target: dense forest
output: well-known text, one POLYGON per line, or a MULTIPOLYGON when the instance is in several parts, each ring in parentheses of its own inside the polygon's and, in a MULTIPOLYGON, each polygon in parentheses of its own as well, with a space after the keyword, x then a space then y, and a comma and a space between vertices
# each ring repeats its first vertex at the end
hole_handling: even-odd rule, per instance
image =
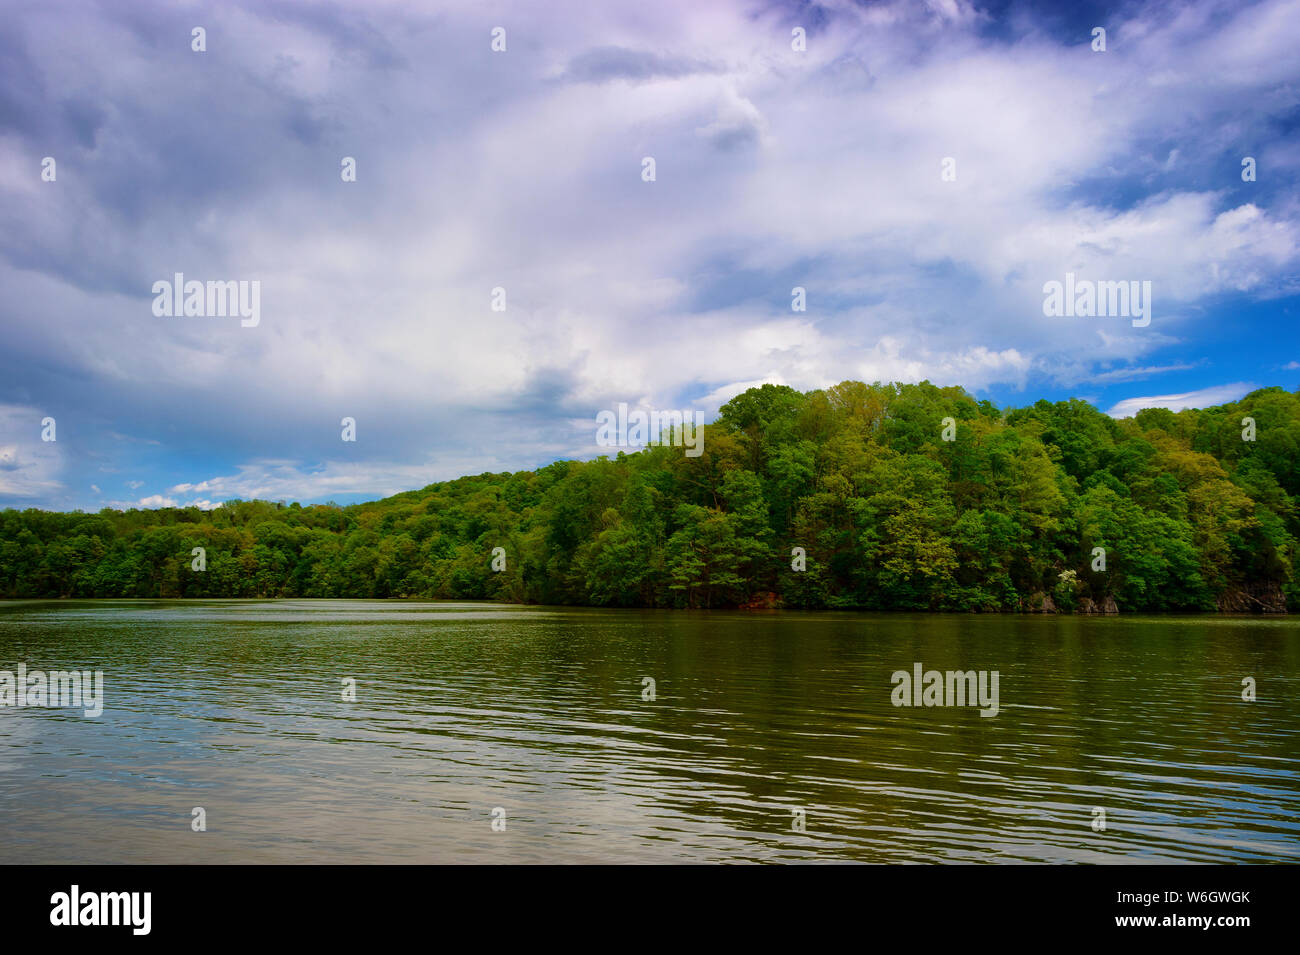
POLYGON ((1300 527, 1300 394, 1267 387, 1226 406, 1175 413, 1157 408, 1117 422, 1079 399, 1003 411, 954 387, 847 383, 806 393, 774 384, 751 389, 723 406, 696 458, 668 445, 586 462, 561 461, 534 471, 466 477, 346 508, 235 500, 209 512, 193 508, 65 513, 0 511, 0 597, 425 597, 630 607, 785 607, 979 611, 1284 611, 1297 592, 1293 564, 1300 527))

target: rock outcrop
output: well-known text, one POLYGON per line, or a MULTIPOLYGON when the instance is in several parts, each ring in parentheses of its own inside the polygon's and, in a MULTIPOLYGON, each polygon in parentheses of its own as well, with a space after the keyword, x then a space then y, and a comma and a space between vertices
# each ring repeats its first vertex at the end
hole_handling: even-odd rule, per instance
POLYGON ((1043 592, 1035 592, 1022 602, 1022 610, 1031 613, 1057 613, 1058 610, 1050 594, 1043 592))
POLYGON ((1263 584, 1248 584, 1243 587, 1229 588, 1216 599, 1216 606, 1220 613, 1277 613, 1284 614, 1288 612, 1286 597, 1277 583, 1270 582, 1263 584))
POLYGON ((1083 598, 1075 612, 1080 614, 1099 615, 1117 615, 1119 610, 1113 596, 1107 595, 1102 601, 1096 601, 1091 598, 1083 598))

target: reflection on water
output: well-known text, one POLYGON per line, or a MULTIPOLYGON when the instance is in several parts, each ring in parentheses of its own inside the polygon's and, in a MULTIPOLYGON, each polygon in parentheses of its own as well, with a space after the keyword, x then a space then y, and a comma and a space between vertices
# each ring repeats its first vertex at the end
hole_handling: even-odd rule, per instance
POLYGON ((0 603, 0 668, 103 669, 106 711, 95 721, 74 710, 0 708, 0 849, 6 862, 501 862, 505 861, 1224 862, 1292 861, 1299 858, 1300 623, 1282 619, 751 614, 565 610, 475 604, 291 601, 0 603), (928 669, 999 670, 1001 713, 985 719, 973 708, 895 708, 890 674, 918 662, 928 669), (206 809, 207 832, 191 832, 191 809, 206 809), (1257 680, 1258 701, 1242 702, 1241 680, 1257 680), (340 699, 344 678, 356 679, 357 702, 340 699), (492 810, 505 809, 506 832, 492 831, 492 810), (1094 807, 1105 808, 1106 832, 1093 831, 1094 807), (794 809, 806 812, 806 833, 793 831, 794 809), (644 677, 654 678, 656 699, 642 700, 644 677))

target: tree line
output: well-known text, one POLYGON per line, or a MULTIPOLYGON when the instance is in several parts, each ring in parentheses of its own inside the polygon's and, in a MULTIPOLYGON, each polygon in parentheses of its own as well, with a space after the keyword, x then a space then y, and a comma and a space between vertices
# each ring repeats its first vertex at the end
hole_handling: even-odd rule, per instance
POLYGON ((533 471, 468 476, 350 507, 231 500, 221 507, 60 513, 34 510, 0 510, 0 595, 7 597, 424 597, 606 606, 715 608, 745 606, 966 611, 1283 611, 1296 592, 1293 562, 1300 525, 1300 395, 1273 386, 1219 407, 1174 412, 1154 408, 1117 422, 1080 399, 1002 410, 955 387, 848 382, 807 393, 769 383, 733 398, 705 430, 702 455, 691 457, 668 445, 586 461, 560 461, 533 471))

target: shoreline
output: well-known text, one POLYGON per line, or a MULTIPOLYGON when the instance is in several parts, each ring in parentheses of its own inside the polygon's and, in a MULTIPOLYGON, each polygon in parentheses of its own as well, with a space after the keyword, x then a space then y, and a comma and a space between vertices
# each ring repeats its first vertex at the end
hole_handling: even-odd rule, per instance
POLYGON ((338 602, 397 604, 437 604, 567 611, 578 610, 684 614, 807 615, 829 614, 839 616, 855 615, 914 616, 935 618, 978 617, 1039 618, 1159 619, 1230 619, 1253 620, 1285 619, 1297 616, 1287 611, 1241 612, 1219 611, 1190 612, 1184 611, 1085 612, 1000 610, 981 611, 929 610, 911 608, 775 607, 618 607, 581 604, 561 604, 464 598, 414 597, 205 596, 199 597, 65 597, 0 597, 0 607, 22 604, 89 603, 164 603, 171 604, 295 602, 325 603, 338 602))

